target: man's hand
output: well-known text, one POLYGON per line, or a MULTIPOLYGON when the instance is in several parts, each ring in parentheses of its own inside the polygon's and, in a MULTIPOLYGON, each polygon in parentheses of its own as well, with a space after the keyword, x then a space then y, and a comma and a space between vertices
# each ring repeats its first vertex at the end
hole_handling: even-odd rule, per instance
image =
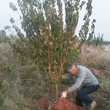
POLYGON ((68 90, 66 91, 65 91, 61 94, 61 98, 66 98, 66 97, 69 92, 68 90))
POLYGON ((63 92, 61 96, 61 98, 66 98, 67 94, 66 92, 63 92))

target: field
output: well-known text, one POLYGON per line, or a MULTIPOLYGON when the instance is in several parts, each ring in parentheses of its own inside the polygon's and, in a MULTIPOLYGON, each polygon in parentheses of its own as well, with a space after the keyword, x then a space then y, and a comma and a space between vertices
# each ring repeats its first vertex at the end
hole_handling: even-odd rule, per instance
MULTIPOLYGON (((5 44, 0 44, 0 110, 42 110, 40 107, 39 102, 41 98, 49 98, 50 102, 50 106, 55 100, 55 86, 51 84, 46 83, 42 78, 39 73, 36 69, 37 68, 35 65, 27 66, 29 65, 22 66, 22 63, 19 56, 14 54, 12 49, 9 45, 4 43, 5 44)), ((84 65, 91 69, 91 71, 94 67, 98 72, 99 74, 95 77, 97 77, 100 83, 100 89, 95 93, 90 96, 98 103, 96 110, 109 110, 110 106, 110 67, 110 50, 107 48, 101 47, 87 46, 83 46, 82 50, 82 54, 80 56, 80 63, 78 64, 84 65)), ((73 84, 67 81, 62 81, 63 84, 59 84, 59 97, 60 97, 62 92, 72 85, 73 84)), ((76 91, 72 92, 74 93, 69 94, 67 98, 71 101, 75 103, 75 99, 76 91)))

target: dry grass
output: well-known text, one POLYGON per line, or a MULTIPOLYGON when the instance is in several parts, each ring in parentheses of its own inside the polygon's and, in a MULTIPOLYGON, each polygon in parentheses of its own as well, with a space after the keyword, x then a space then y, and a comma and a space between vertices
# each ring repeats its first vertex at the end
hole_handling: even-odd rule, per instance
POLYGON ((107 50, 103 48, 105 47, 101 47, 87 46, 83 46, 82 51, 80 58, 81 58, 81 63, 89 66, 90 67, 95 67, 101 69, 101 68, 104 69, 109 69, 110 65, 110 50, 107 50))
MULTIPOLYGON (((41 77, 38 72, 33 70, 34 66, 22 66, 20 62, 19 56, 15 56, 13 52, 11 47, 7 44, 0 44, 0 82, 1 82, 5 79, 8 83, 9 84, 9 88, 7 92, 6 98, 4 99, 4 103, 0 110, 41 110, 41 108, 39 106, 39 102, 40 98, 44 97, 48 97, 54 100, 55 92, 55 87, 50 85, 47 85, 43 79, 41 77)), ((110 51, 102 49, 99 47, 96 48, 92 47, 83 47, 82 53, 80 57, 81 59, 81 63, 85 65, 87 65, 91 67, 106 67, 108 70, 109 68, 110 64, 110 58, 108 54, 110 54, 110 51)), ((108 86, 104 89, 100 90, 97 94, 97 97, 93 94, 94 99, 96 99, 96 101, 101 100, 98 102, 102 103, 105 99, 106 100, 109 94, 108 95, 108 90, 107 88, 109 88, 108 84, 110 84, 108 81, 110 80, 103 79, 103 80, 102 84, 108 86), (102 93, 105 92, 106 96, 102 93), (100 96, 101 94, 101 98, 100 96)), ((69 87, 71 86, 69 85, 63 85, 61 84, 59 88, 59 96, 61 95, 60 93, 69 87)), ((74 91, 72 94, 68 95, 69 100, 74 101, 75 96, 76 94, 74 91)), ((108 104, 108 102, 107 102, 103 104, 108 104)), ((99 110, 104 110, 102 107, 102 109, 99 110)), ((104 109, 106 110, 108 110, 109 109, 104 109)))
POLYGON ((39 107, 39 99, 43 97, 45 97, 49 94, 44 94, 44 92, 48 93, 48 88, 46 84, 42 79, 40 75, 37 74, 39 73, 32 68, 34 68, 34 64, 33 66, 22 66, 21 64, 19 55, 15 55, 13 52, 12 48, 8 45, 10 44, 0 44, 0 82, 2 85, 3 80, 6 80, 8 82, 9 86, 8 90, 5 92, 7 92, 6 97, 4 100, 4 103, 2 107, 0 107, 0 110, 42 110, 39 107), (45 87, 45 92, 44 90, 45 87))

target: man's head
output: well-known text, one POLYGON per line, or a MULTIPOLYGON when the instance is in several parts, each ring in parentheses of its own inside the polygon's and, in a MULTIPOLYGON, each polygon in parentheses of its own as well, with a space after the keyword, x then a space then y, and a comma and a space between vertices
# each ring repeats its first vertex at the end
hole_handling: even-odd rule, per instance
POLYGON ((67 69, 70 74, 75 75, 76 75, 78 70, 76 65, 72 64, 71 63, 68 67, 68 69, 67 69))

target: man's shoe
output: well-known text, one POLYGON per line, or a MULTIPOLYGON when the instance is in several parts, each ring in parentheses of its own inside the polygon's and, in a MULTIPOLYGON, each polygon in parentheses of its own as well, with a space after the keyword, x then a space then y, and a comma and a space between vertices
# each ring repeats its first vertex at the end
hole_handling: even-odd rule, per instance
POLYGON ((87 110, 94 110, 97 104, 94 100, 89 106, 89 109, 87 110))

